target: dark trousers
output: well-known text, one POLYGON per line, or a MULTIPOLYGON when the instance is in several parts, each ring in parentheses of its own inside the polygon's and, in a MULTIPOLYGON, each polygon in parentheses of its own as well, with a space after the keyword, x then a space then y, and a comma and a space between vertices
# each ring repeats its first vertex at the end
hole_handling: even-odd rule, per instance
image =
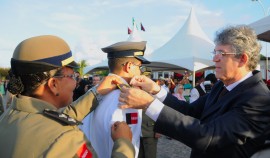
POLYGON ((140 140, 140 147, 139 151, 138 158, 156 158, 157 152, 157 144, 158 140, 157 138, 149 137, 141 137, 140 140))

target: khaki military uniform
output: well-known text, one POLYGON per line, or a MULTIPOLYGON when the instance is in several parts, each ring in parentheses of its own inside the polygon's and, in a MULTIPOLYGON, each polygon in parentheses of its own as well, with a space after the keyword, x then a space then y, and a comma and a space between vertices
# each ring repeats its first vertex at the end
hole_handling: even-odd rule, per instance
MULTIPOLYGON (((82 157, 87 156, 96 158, 96 154, 90 143, 84 135, 77 125, 88 113, 94 109, 97 104, 97 102, 92 93, 88 90, 87 94, 66 108, 57 111, 62 111, 68 115, 61 114, 56 113, 57 109, 51 104, 35 98, 24 96, 15 97, 10 109, 0 118, 0 157, 16 157, 25 158, 48 157, 57 158, 82 157)), ((118 139, 114 144, 112 157, 122 158, 123 157, 134 157, 135 152, 131 143, 124 139, 118 139)))
POLYGON ((155 138, 155 134, 154 129, 155 122, 149 117, 145 114, 145 110, 143 110, 142 115, 142 128, 141 126, 142 135, 140 139, 140 145, 139 154, 138 158, 156 158, 157 152, 157 150, 158 138, 155 138))

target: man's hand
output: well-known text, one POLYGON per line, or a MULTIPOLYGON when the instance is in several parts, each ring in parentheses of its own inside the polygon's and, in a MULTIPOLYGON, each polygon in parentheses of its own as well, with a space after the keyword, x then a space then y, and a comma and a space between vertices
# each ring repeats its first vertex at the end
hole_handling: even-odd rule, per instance
POLYGON ((122 83, 119 77, 112 75, 111 76, 107 76, 103 78, 103 79, 99 84, 96 89, 97 89, 97 92, 102 95, 106 95, 107 94, 118 87, 115 85, 119 84, 123 84, 122 83))
POLYGON ((135 76, 131 79, 130 84, 131 85, 134 87, 138 87, 147 92, 154 95, 158 93, 160 90, 161 89, 160 86, 151 79, 143 75, 139 76, 135 76))
POLYGON ((113 140, 114 141, 115 141, 120 138, 124 138, 130 141, 132 141, 132 133, 130 128, 124 121, 120 122, 118 121, 114 123, 111 127, 111 136, 113 140))
POLYGON ((144 91, 140 89, 136 88, 130 88, 122 87, 121 92, 119 98, 119 102, 120 102, 123 104, 119 107, 122 109, 129 108, 140 109, 144 109, 148 107, 154 100, 154 99, 151 95, 144 91))

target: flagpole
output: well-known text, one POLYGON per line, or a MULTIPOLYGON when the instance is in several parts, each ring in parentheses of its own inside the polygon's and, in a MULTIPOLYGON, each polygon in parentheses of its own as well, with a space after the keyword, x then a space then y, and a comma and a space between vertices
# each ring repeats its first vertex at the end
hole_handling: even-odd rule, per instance
MULTIPOLYGON (((265 42, 266 57, 266 67, 265 65, 266 72, 265 70, 266 74, 266 78, 265 78, 267 82, 268 80, 268 54, 267 45, 268 47, 267 42, 265 42)), ((262 0, 251 0, 253 1, 257 1, 260 5, 264 13, 264 17, 265 17, 269 14, 270 6, 266 11, 266 9, 261 1, 262 0)))

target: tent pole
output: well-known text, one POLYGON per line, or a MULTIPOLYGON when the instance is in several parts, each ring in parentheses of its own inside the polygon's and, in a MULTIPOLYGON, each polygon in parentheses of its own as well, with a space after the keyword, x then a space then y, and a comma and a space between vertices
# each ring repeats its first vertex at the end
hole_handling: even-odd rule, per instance
POLYGON ((193 71, 193 76, 192 74, 193 77, 192 82, 192 86, 195 87, 195 71, 193 71))

